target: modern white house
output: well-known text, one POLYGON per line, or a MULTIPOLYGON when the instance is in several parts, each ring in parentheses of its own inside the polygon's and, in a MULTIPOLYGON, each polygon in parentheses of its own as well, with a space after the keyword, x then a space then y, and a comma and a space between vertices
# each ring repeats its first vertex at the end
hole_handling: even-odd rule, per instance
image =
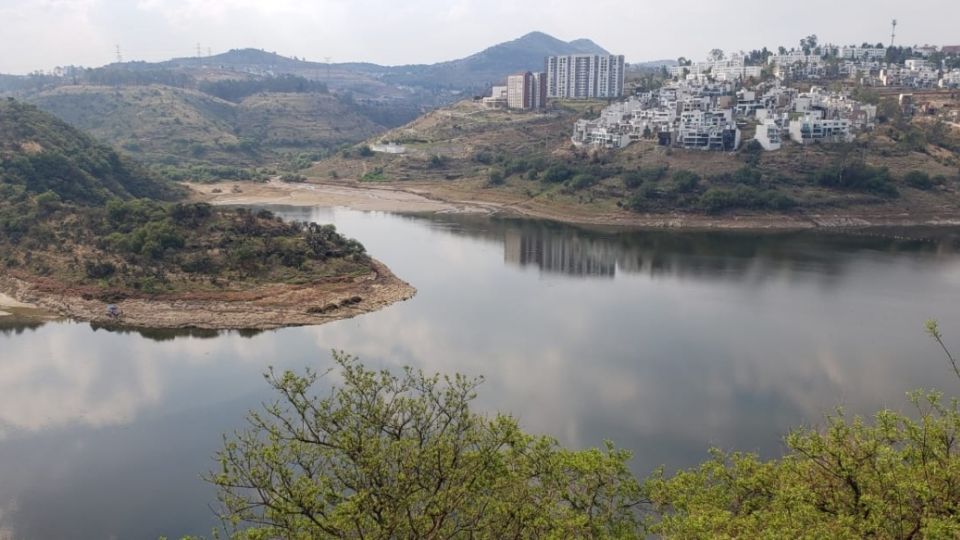
POLYGON ((508 101, 508 86, 493 86, 491 90, 491 95, 482 99, 482 103, 487 107, 492 108, 506 108, 508 101))
POLYGON ((773 119, 765 119, 760 122, 756 128, 755 140, 767 151, 774 151, 779 150, 782 146, 782 142, 781 133, 782 129, 773 119))
POLYGON ((791 121, 789 125, 789 133, 791 140, 800 144, 809 144, 817 142, 851 142, 854 138, 850 128, 850 121, 843 119, 829 119, 819 118, 809 113, 799 118, 791 121))

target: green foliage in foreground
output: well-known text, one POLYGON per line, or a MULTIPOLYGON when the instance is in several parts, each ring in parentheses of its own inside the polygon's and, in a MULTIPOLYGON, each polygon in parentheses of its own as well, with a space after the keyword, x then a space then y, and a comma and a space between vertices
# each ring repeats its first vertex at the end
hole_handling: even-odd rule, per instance
POLYGON ((228 524, 250 527, 235 531, 235 538, 260 539, 391 538, 637 538, 641 529, 636 508, 640 500, 640 486, 626 467, 630 454, 609 445, 603 450, 570 451, 560 448, 552 438, 523 434, 514 418, 502 415, 486 418, 468 410, 479 381, 461 376, 440 378, 406 368, 402 376, 368 370, 348 356, 336 355, 343 380, 326 398, 316 397, 312 391, 318 375, 268 374, 268 380, 282 396, 281 401, 249 417, 250 429, 227 441, 219 456, 222 469, 208 478, 218 487, 228 524))
POLYGON ((918 419, 887 410, 877 413, 872 424, 858 418, 850 420, 840 414, 830 418, 825 430, 800 429, 787 436, 788 454, 780 460, 763 462, 751 454, 713 452, 713 459, 693 469, 668 478, 659 473, 645 483, 645 492, 652 499, 657 518, 649 532, 673 538, 957 538, 960 534, 960 413, 956 400, 946 405, 939 394, 913 395, 918 419))
POLYGON ((660 471, 641 482, 627 469, 630 453, 607 443, 604 449, 565 450, 552 438, 523 434, 514 418, 500 414, 490 418, 469 411, 479 379, 431 376, 406 368, 401 376, 367 370, 352 357, 335 355, 343 382, 322 398, 314 394, 318 374, 268 373, 267 378, 282 398, 264 411, 249 414, 250 429, 228 439, 218 456, 221 468, 207 479, 218 487, 224 517, 235 539, 403 538, 642 538, 654 535, 670 538, 954 538, 960 536, 960 406, 956 400, 946 403, 938 393, 913 394, 914 415, 881 410, 871 422, 837 413, 820 429, 801 428, 786 437, 788 451, 781 460, 761 461, 756 455, 712 450, 712 459, 695 468, 669 476, 660 471))

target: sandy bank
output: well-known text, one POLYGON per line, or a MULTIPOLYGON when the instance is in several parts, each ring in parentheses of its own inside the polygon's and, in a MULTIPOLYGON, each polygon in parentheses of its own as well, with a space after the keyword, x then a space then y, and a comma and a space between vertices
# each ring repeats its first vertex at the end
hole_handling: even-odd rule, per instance
POLYGON ((70 288, 45 280, 0 275, 0 288, 16 301, 32 303, 40 308, 77 320, 137 327, 163 328, 242 329, 270 329, 289 326, 315 325, 356 316, 381 309, 393 303, 409 299, 416 293, 416 289, 393 275, 385 265, 374 260, 372 273, 359 277, 334 279, 309 285, 276 284, 240 292, 182 294, 151 297, 134 297, 115 302, 124 313, 119 323, 106 316, 106 302, 95 298, 90 292, 70 288))
MULTIPOLYGON (((0 309, 5 308, 23 308, 27 309, 36 308, 36 306, 19 301, 12 297, 1 292, 0 293, 0 309)), ((5 313, 8 315, 10 313, 5 313)))
POLYGON ((427 197, 411 191, 389 187, 382 188, 373 186, 356 185, 303 183, 286 183, 274 180, 267 183, 231 182, 212 184, 185 184, 195 192, 197 198, 220 205, 243 205, 274 204, 300 206, 341 206, 363 211, 401 212, 406 213, 437 212, 486 212, 482 205, 467 203, 455 203, 427 197))
POLYGON ((485 189, 466 184, 410 181, 399 184, 370 184, 352 181, 322 182, 295 184, 273 181, 266 184, 247 183, 189 184, 198 199, 220 205, 237 204, 284 204, 306 206, 341 206, 363 211, 379 211, 403 213, 436 212, 478 213, 541 219, 575 224, 643 229, 771 230, 842 229, 882 227, 937 226, 960 226, 960 212, 955 208, 947 206, 919 210, 894 204, 842 209, 834 212, 797 212, 785 214, 731 214, 716 216, 694 213, 641 214, 619 209, 599 209, 593 206, 532 199, 496 189, 485 189))

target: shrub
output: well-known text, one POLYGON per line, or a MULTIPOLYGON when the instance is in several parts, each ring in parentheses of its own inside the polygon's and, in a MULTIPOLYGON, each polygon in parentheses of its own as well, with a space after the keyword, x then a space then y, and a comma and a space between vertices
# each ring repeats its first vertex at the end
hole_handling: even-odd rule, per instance
POLYGON ((786 210, 796 206, 796 201, 786 195, 774 190, 762 191, 752 187, 740 185, 733 188, 709 188, 699 199, 698 204, 704 210, 710 213, 719 213, 727 210, 738 209, 745 209, 786 210))
POLYGON ((503 185, 505 182, 505 176, 503 171, 499 169, 491 169, 488 174, 488 185, 495 186, 503 185))
POLYGON ((574 171, 562 164, 554 164, 547 168, 542 175, 542 181, 550 183, 560 183, 569 179, 574 175, 574 171))
POLYGON ((437 154, 431 155, 428 165, 429 168, 434 169, 442 168, 446 166, 450 158, 437 154))
POLYGON ((700 180, 700 176, 688 170, 681 170, 674 172, 671 179, 672 183, 670 190, 673 193, 689 193, 693 191, 698 187, 700 180))
POLYGON ((624 174, 622 178, 626 187, 630 189, 636 188, 648 181, 656 182, 664 178, 669 167, 662 165, 652 167, 640 168, 635 171, 630 171, 624 174))
POLYGON ((919 170, 913 170, 904 175, 904 182, 908 185, 915 188, 923 190, 928 190, 934 187, 935 183, 927 173, 919 170))
POLYGON ((363 145, 358 148, 357 152, 360 157, 368 157, 373 156, 374 152, 368 145, 363 145))
POLYGON ((862 162, 858 161, 822 170, 815 174, 816 183, 824 187, 839 189, 869 192, 887 197, 895 197, 900 195, 891 180, 889 170, 885 168, 878 168, 869 166, 862 162))
POLYGON ((92 261, 88 260, 84 262, 85 275, 92 279, 101 279, 109 277, 115 274, 116 270, 116 266, 110 262, 92 261))
POLYGON ((493 163, 495 159, 493 154, 488 151, 480 151, 474 154, 473 159, 475 162, 486 165, 489 165, 493 163))
POLYGON ((576 190, 585 189, 597 183, 597 177, 591 174, 581 173, 574 176, 569 182, 570 187, 576 190))

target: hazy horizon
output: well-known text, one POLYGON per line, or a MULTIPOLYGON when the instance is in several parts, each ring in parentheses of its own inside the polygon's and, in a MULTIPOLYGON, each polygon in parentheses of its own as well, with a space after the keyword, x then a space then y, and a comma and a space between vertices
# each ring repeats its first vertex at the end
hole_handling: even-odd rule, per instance
POLYGON ((381 0, 275 0, 268 3, 251 0, 32 0, 24 2, 0 0, 0 18, 6 22, 0 45, 8 53, 0 56, 0 73, 21 74, 68 65, 99 66, 115 62, 118 44, 124 60, 158 61, 196 55, 198 44, 203 55, 241 48, 255 48, 319 62, 370 62, 384 65, 427 64, 460 58, 537 30, 566 41, 586 38, 634 63, 683 56, 699 60, 714 46, 729 51, 794 45, 807 34, 817 34, 822 43, 890 42, 890 19, 898 19, 897 44, 960 45, 954 22, 960 17, 960 4, 943 0, 918 0, 905 9, 902 3, 891 0, 861 1, 844 3, 810 0, 805 5, 747 0, 734 7, 726 3, 665 5, 649 1, 595 0, 585 9, 582 2, 563 0, 518 4, 504 0, 419 0, 396 6, 381 0), (682 40, 678 33, 689 32, 682 40))

